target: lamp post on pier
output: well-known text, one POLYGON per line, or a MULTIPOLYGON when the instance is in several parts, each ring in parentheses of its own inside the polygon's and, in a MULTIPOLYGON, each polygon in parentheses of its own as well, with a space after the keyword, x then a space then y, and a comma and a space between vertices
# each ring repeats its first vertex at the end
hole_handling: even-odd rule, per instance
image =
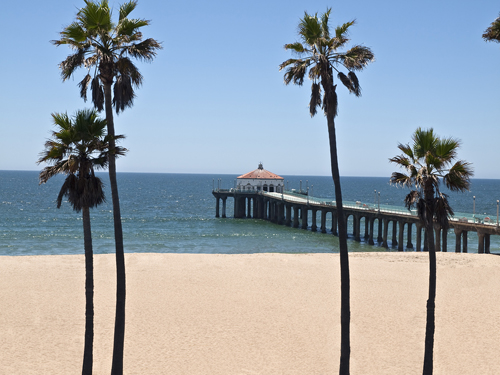
POLYGON ((378 211, 380 214, 380 194, 382 193, 378 192, 378 211))
POLYGON ((498 199, 497 201, 497 229, 499 226, 499 202, 500 202, 498 199))

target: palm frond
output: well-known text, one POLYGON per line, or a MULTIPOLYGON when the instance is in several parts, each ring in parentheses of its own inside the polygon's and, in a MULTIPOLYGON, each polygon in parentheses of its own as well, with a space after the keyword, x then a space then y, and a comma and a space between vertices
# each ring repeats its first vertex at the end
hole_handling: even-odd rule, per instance
POLYGON ((296 43, 287 44, 283 45, 286 50, 291 50, 294 52, 298 54, 301 54, 305 52, 306 50, 302 43, 298 42, 294 42, 296 43))
POLYGON ((317 83, 313 82, 311 89, 311 100, 310 98, 309 108, 311 117, 315 116, 317 112, 317 107, 321 105, 322 100, 321 99, 321 87, 319 83, 317 83))
MULTIPOLYGON (((416 200, 416 204, 415 204, 417 211, 417 215, 421 221, 421 222, 426 223, 427 217, 426 203, 424 199, 422 198, 416 200)), ((429 219, 432 220, 432 217, 429 219)))
POLYGON ((63 113, 55 113, 51 114, 53 121, 54 125, 58 126, 62 129, 66 129, 66 130, 70 129, 71 125, 71 121, 69 116, 68 116, 67 112, 63 113))
POLYGON ((321 67, 319 64, 315 64, 315 65, 310 66, 309 73, 308 75, 310 80, 314 81, 321 80, 321 67))
POLYGON ((129 76, 134 86, 137 87, 141 86, 143 81, 143 77, 133 62, 127 57, 120 57, 116 63, 116 68, 120 75, 129 76))
POLYGON ((61 75, 63 82, 70 78, 76 69, 80 67, 84 66, 85 60, 85 50, 81 49, 74 54, 70 55, 63 61, 58 65, 61 70, 61 75))
POLYGON ((340 26, 337 26, 335 29, 335 37, 338 39, 346 39, 346 35, 347 37, 349 27, 355 24, 356 21, 354 20, 345 23, 340 26))
MULTIPOLYGON (((63 184, 58 195, 57 200, 57 208, 61 208, 62 201, 65 196, 72 195, 71 192, 76 190, 77 183, 75 174, 71 174, 69 175, 68 175, 63 184)), ((77 211, 81 211, 81 207, 78 207, 77 211)))
POLYGON ((447 194, 440 193, 439 196, 434 199, 434 214, 436 221, 440 224, 442 228, 447 229, 449 225, 449 218, 453 215, 453 211, 449 203, 447 194))
POLYGON ((119 21, 123 20, 125 18, 134 10, 137 5, 137 1, 133 0, 134 1, 130 1, 121 5, 119 11, 119 21))
POLYGON ((337 76, 342 83, 343 83, 346 88, 348 88, 349 92, 353 92, 355 90, 351 81, 343 72, 339 72, 337 75, 337 76))
MULTIPOLYGON (((45 183, 51 178, 58 174, 65 173, 66 173, 66 168, 65 170, 64 165, 67 163, 61 161, 57 161, 52 165, 46 167, 40 172, 39 177, 39 184, 41 184, 45 183)), ((42 162, 48 162, 48 161, 40 159, 38 162, 39 165, 42 162)))
POLYGON ((77 15, 77 19, 82 26, 86 29, 95 33, 99 33, 108 32, 114 27, 113 23, 111 19, 111 11, 108 4, 108 0, 103 0, 99 3, 88 0, 85 1, 86 6, 80 9, 77 15))
POLYGON ((91 85, 92 97, 92 102, 94 106, 99 112, 103 110, 104 106, 104 93, 100 80, 98 76, 97 76, 92 79, 91 85))
POLYGON ((413 184, 413 179, 409 176, 399 172, 393 172, 391 176, 390 181, 391 184, 403 186, 403 187, 410 186, 413 184))
MULTIPOLYGON (((81 207, 87 207, 91 208, 96 207, 101 204, 105 202, 104 184, 101 179, 91 174, 83 177, 83 190, 80 194, 79 201, 81 207)), ((78 177, 82 180, 82 175, 78 177)))
POLYGON ((463 161, 457 161, 449 170, 447 174, 443 177, 443 181, 446 187, 452 191, 468 191, 470 186, 470 180, 473 175, 473 171, 470 163, 463 161))
POLYGON ((87 74, 84 78, 78 85, 80 88, 80 96, 83 98, 86 103, 87 100, 87 92, 88 86, 91 80, 91 78, 90 74, 87 74))
POLYGON ((409 146, 411 145, 406 144, 406 145, 399 143, 398 146, 399 149, 412 160, 416 159, 415 158, 414 156, 412 147, 409 146))
POLYGON ((329 22, 329 17, 331 12, 331 8, 328 8, 326 12, 321 15, 321 27, 322 35, 324 39, 330 39, 329 22))
POLYGON ((279 71, 280 71, 290 65, 296 64, 295 63, 299 60, 295 59, 288 59, 279 65, 279 71))
POLYGON ((403 155, 399 155, 389 159, 390 162, 394 163, 403 168, 408 169, 411 167, 411 162, 409 158, 407 156, 403 155))
POLYGON ((485 31, 482 36, 485 41, 490 41, 499 42, 500 44, 500 17, 497 17, 492 23, 485 31))
POLYGON ((348 31, 349 27, 353 25, 355 22, 354 20, 349 22, 348 22, 336 27, 335 30, 335 35, 329 42, 329 46, 332 51, 336 51, 340 48, 344 47, 349 41, 348 35, 348 31))
POLYGON ((428 151, 425 155, 424 160, 425 163, 429 174, 435 171, 439 172, 445 167, 444 160, 433 153, 428 151))
POLYGON ((146 61, 152 61, 157 54, 156 50, 162 49, 162 45, 153 38, 149 38, 138 44, 132 44, 126 47, 126 52, 135 58, 146 61))
POLYGON ((410 210, 411 210, 412 206, 413 208, 421 198, 420 192, 416 190, 411 190, 409 194, 405 196, 404 201, 405 207, 409 208, 407 209, 410 210))
POLYGON ((353 89, 353 93, 358 97, 362 96, 361 95, 361 89, 358 78, 357 77, 353 71, 350 71, 348 74, 348 78, 349 78, 352 84, 353 89))
POLYGON ((65 44, 76 45, 80 44, 86 41, 88 34, 79 22, 74 22, 67 26, 61 33, 60 31, 61 39, 59 40, 55 40, 51 42, 56 46, 65 44))
POLYGON ((413 151, 416 158, 425 158, 429 150, 435 150, 439 138, 435 136, 432 128, 425 130, 421 128, 417 128, 415 132, 412 137, 413 143, 413 151))
POLYGON ((443 138, 445 139, 440 139, 435 148, 435 152, 438 157, 442 159, 445 165, 450 163, 452 159, 455 159, 457 155, 457 150, 460 146, 460 141, 456 139, 452 138, 443 138))
POLYGON ((84 66, 87 68, 97 65, 99 58, 100 57, 96 54, 94 54, 88 57, 84 60, 84 66))
POLYGON ((304 80, 308 65, 308 60, 302 60, 298 59, 293 65, 289 65, 284 75, 284 81, 287 85, 291 82, 298 85, 302 85, 304 80))
POLYGON ((151 23, 147 20, 137 19, 130 19, 126 18, 122 19, 116 27, 116 35, 119 37, 127 37, 128 40, 134 39, 135 40, 142 40, 142 34, 137 30, 142 27, 147 26, 151 23), (134 37, 134 34, 138 34, 137 37, 134 37))
POLYGON ((352 70, 361 70, 365 68, 369 63, 374 61, 374 55, 372 51, 367 47, 356 45, 349 50, 344 54, 339 55, 338 57, 343 63, 347 69, 352 70))
POLYGON ((113 104, 115 108, 117 114, 122 111, 127 107, 133 106, 133 100, 135 97, 134 90, 133 90, 131 77, 128 75, 119 75, 116 80, 113 91, 114 94, 113 99, 113 104))
POLYGON ((316 15, 312 16, 305 12, 304 17, 300 20, 299 27, 299 34, 304 42, 309 45, 314 45, 318 39, 322 37, 322 28, 320 23, 316 15))

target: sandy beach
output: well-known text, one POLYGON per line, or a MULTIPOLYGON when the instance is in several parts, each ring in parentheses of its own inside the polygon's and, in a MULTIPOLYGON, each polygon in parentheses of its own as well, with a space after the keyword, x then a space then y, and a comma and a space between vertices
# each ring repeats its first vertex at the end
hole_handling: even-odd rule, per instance
MULTIPOLYGON (((221 375, 336 374, 339 362, 340 300, 339 258, 337 254, 313 254, 297 255, 275 254, 230 255, 154 254, 127 254, 127 315, 124 365, 126 374, 214 374, 221 375)), ((84 256, 0 257, 0 374, 75 374, 81 372, 84 329, 84 256)), ((422 369, 428 270, 427 253, 350 253, 351 286, 351 374, 420 374, 422 369)), ((500 319, 497 314, 500 303, 500 257, 491 255, 439 253, 436 309, 435 374, 500 374, 500 360, 497 346, 500 341, 500 319)), ((111 363, 115 294, 114 255, 96 255, 95 260, 95 325, 94 368, 96 374, 109 374, 111 363)))

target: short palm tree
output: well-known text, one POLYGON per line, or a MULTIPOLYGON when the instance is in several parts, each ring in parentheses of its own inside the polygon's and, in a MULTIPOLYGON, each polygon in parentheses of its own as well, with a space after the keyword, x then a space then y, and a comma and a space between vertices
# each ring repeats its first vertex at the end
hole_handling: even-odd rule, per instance
POLYGON ((143 77, 130 58, 148 61, 152 61, 161 45, 155 40, 151 38, 143 40, 141 28, 150 24, 148 20, 127 18, 135 8, 138 1, 130 1, 120 6, 118 22, 112 22, 112 13, 107 0, 95 1, 85 0, 85 6, 78 11, 75 21, 68 26, 60 33, 61 39, 53 41, 56 46, 67 45, 75 51, 59 64, 63 81, 69 79, 79 67, 87 69, 87 73, 79 84, 81 97, 86 100, 89 85, 92 93, 92 104, 100 111, 105 108, 108 133, 110 137, 109 177, 112 197, 116 253, 117 277, 117 293, 112 374, 123 374, 123 357, 125 326, 125 306, 126 288, 123 237, 118 190, 116 178, 115 147, 114 138, 115 132, 112 106, 116 107, 116 114, 133 105, 134 89, 140 87, 143 77))
POLYGON ((340 82, 350 91, 357 96, 361 96, 361 89, 355 71, 361 71, 369 63, 375 60, 371 49, 357 44, 343 53, 342 49, 349 43, 348 30, 356 21, 348 22, 336 27, 332 34, 329 26, 330 8, 320 16, 306 13, 299 23, 299 36, 302 41, 284 45, 285 49, 290 50, 298 56, 283 62, 280 66, 280 70, 285 69, 284 81, 287 85, 292 82, 301 86, 307 73, 312 83, 309 110, 312 117, 316 114, 318 106, 321 106, 327 119, 330 149, 332 177, 335 185, 335 197, 337 209, 340 252, 341 286, 341 345, 340 374, 348 374, 350 357, 350 300, 349 271, 346 222, 343 212, 342 198, 337 153, 335 127, 334 119, 337 115, 338 102, 334 80, 334 70, 340 82), (347 76, 342 70, 348 71, 347 76))
POLYGON ((433 351, 435 324, 436 268, 436 257, 434 235, 434 221, 444 228, 448 228, 448 217, 454 214, 448 202, 446 194, 441 193, 440 188, 441 181, 451 191, 463 192, 468 190, 473 171, 469 163, 460 160, 452 164, 456 157, 460 142, 452 138, 440 138, 434 134, 433 129, 425 130, 418 128, 412 136, 413 144, 399 144, 398 148, 402 151, 401 155, 388 159, 403 169, 407 173, 394 172, 390 180, 392 184, 413 188, 405 199, 405 205, 409 208, 416 206, 418 215, 425 229, 426 246, 429 250, 429 292, 427 304, 427 313, 423 375, 432 374, 433 368, 433 351))
MULTIPOLYGON (((52 114, 53 121, 58 130, 52 132, 52 138, 47 141, 38 163, 50 163, 40 173, 40 183, 44 183, 57 174, 63 174, 67 176, 60 190, 57 200, 57 208, 61 207, 63 197, 67 197, 68 201, 75 211, 82 212, 84 237, 86 280, 85 284, 86 306, 85 316, 86 314, 84 356, 82 374, 92 374, 93 350, 93 318, 94 314, 93 303, 93 254, 90 215, 90 208, 96 207, 105 201, 102 181, 95 175, 94 170, 104 168, 108 162, 109 137, 105 136, 106 121, 98 118, 96 111, 90 110, 83 110, 77 112, 72 120, 67 114, 52 114)), ((122 154, 125 150, 118 147, 118 153, 122 154)))
POLYGON ((482 36, 485 41, 494 41, 498 43, 500 43, 500 17, 499 15, 485 31, 482 36))

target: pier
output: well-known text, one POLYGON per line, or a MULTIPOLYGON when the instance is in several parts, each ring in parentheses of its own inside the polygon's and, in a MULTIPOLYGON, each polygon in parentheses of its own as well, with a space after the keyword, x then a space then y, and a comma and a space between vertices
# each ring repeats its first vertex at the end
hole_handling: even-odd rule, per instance
MULTIPOLYGON (((257 190, 223 189, 213 189, 213 194, 216 199, 216 217, 227 217, 227 198, 234 198, 234 218, 251 218, 267 220, 277 224, 314 231, 329 232, 334 235, 338 235, 337 217, 337 209, 335 201, 322 198, 313 198, 308 195, 290 191, 272 192, 257 190), (327 228, 327 222, 331 223, 331 228, 327 228)), ((365 240, 371 245, 377 244, 385 248, 389 248, 388 242, 391 238, 391 247, 403 251, 407 249, 419 251, 426 251, 425 244, 425 230, 418 217, 415 210, 410 211, 401 207, 382 206, 373 204, 364 204, 360 202, 344 202, 343 207, 346 223, 352 222, 352 235, 355 241, 365 240), (412 233, 414 229, 416 234, 416 243, 412 244, 412 233), (407 235, 405 243, 405 230, 407 235)), ((500 235, 500 230, 498 220, 493 220, 488 217, 481 218, 467 215, 456 215, 449 220, 449 228, 453 229, 455 236, 455 252, 468 252, 467 232, 476 232, 478 237, 477 253, 490 253, 490 235, 500 235)), ((448 230, 435 223, 434 227, 436 251, 448 251, 448 230)))

